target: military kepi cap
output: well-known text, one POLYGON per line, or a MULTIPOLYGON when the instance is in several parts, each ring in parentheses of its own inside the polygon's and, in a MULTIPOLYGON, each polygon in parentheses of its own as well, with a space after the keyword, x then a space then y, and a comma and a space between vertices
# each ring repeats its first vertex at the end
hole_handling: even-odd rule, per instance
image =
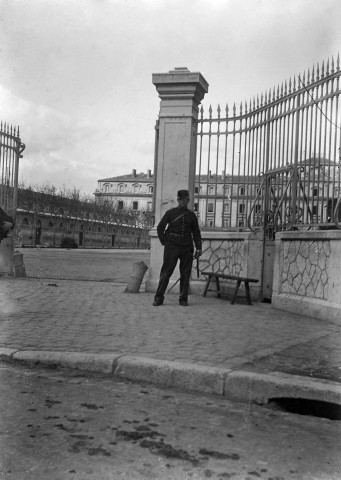
POLYGON ((187 190, 179 190, 177 196, 180 200, 181 199, 189 198, 189 191, 187 190))

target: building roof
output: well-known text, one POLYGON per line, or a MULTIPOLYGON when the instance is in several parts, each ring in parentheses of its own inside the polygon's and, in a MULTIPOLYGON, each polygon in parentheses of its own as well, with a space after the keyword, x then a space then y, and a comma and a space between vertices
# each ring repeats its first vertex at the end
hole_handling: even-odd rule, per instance
MULTIPOLYGON (((257 177, 251 175, 247 176, 239 175, 234 175, 226 174, 224 178, 221 174, 212 174, 209 176, 206 174, 202 174, 200 177, 200 183, 213 183, 211 184, 220 183, 231 183, 233 178, 234 183, 241 182, 241 183, 245 182, 246 178, 250 181, 257 177)), ((99 179, 98 182, 121 182, 128 181, 130 182, 135 181, 139 182, 152 183, 154 180, 154 174, 145 173, 141 172, 142 173, 132 173, 114 177, 110 177, 103 179, 99 179)), ((199 180, 199 175, 195 174, 195 179, 197 183, 199 180)))
POLYGON ((132 173, 119 176, 106 178, 102 179, 99 179, 98 182, 112 182, 135 181, 152 183, 154 179, 154 175, 149 172, 147 173, 137 173, 133 171, 132 173))

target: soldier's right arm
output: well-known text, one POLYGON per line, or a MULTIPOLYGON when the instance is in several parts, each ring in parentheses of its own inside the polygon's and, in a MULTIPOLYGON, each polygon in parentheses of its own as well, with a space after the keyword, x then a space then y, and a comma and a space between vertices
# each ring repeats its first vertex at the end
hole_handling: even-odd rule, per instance
POLYGON ((157 233, 160 241, 163 246, 166 242, 166 238, 165 231, 167 226, 169 222, 169 209, 164 215, 160 221, 157 227, 157 233))

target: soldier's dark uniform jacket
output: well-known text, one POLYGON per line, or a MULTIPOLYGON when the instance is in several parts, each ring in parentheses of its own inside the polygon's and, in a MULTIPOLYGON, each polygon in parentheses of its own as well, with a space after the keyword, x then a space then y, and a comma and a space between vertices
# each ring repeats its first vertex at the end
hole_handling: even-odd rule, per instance
POLYGON ((158 236, 162 245, 165 245, 166 241, 182 246, 188 246, 193 245, 193 240, 197 250, 201 250, 201 236, 197 218, 194 212, 187 209, 177 207, 167 211, 157 226, 157 230, 158 236))
MULTIPOLYGON (((193 261, 194 243, 197 250, 201 250, 201 236, 197 218, 194 212, 187 209, 187 206, 180 206, 167 211, 162 218, 157 227, 158 238, 164 247, 163 263, 160 274, 159 282, 155 296, 153 305, 162 305, 164 297, 169 281, 178 261, 180 261, 180 286, 179 301, 181 305, 187 305, 189 289, 189 283, 193 261)), ((178 200, 182 195, 185 199, 188 195, 188 191, 178 191, 178 200)))
POLYGON ((14 222, 13 218, 6 214, 6 213, 0 206, 0 242, 8 236, 8 230, 4 230, 3 227, 4 222, 9 222, 13 224, 14 227, 14 222))

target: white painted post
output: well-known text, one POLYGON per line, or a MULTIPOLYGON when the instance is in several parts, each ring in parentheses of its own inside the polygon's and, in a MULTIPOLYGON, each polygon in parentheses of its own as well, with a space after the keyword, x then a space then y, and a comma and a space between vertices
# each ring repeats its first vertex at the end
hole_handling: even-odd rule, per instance
MULTIPOLYGON (((153 74, 153 82, 161 99, 159 117, 159 135, 157 157, 157 163, 155 171, 155 226, 167 210, 177 206, 177 192, 180 188, 189 190, 190 196, 189 208, 193 209, 197 136, 198 107, 208 90, 208 84, 200 72, 191 72, 186 68, 176 68, 168 73, 153 74)), ((146 291, 155 291, 158 283, 163 254, 163 248, 158 240, 156 226, 150 231, 151 243, 151 251, 149 273, 149 278, 146 282, 146 291)))

